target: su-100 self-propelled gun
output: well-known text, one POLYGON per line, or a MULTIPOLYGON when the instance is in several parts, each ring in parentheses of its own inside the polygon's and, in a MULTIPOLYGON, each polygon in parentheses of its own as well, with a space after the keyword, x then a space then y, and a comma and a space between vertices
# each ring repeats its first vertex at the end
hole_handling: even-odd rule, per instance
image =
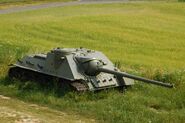
POLYGON ((94 91, 108 88, 121 87, 126 87, 134 84, 134 80, 142 81, 144 82, 162 86, 165 87, 171 88, 174 86, 169 83, 164 83, 162 82, 141 77, 122 72, 102 53, 98 51, 82 48, 56 48, 45 54, 39 54, 29 55, 24 57, 16 63, 11 66, 9 72, 9 76, 14 78, 24 77, 26 76, 31 79, 35 77, 38 79, 40 75, 47 77, 54 77, 63 80, 73 87, 78 91, 83 91, 87 90, 94 91))

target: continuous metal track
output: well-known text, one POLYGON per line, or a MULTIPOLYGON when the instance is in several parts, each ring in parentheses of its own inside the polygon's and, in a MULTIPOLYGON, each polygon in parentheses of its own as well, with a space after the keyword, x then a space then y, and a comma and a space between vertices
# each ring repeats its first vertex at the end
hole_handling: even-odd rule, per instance
POLYGON ((18 79, 22 81, 33 81, 38 82, 42 84, 47 84, 48 86, 51 82, 56 81, 60 84, 57 86, 61 86, 61 89, 64 89, 65 87, 69 87, 74 90, 79 91, 79 92, 88 90, 87 86, 81 82, 80 81, 76 81, 72 82, 71 81, 60 78, 59 78, 52 76, 36 72, 34 72, 30 70, 23 69, 18 67, 11 67, 9 70, 8 76, 13 79, 18 79))

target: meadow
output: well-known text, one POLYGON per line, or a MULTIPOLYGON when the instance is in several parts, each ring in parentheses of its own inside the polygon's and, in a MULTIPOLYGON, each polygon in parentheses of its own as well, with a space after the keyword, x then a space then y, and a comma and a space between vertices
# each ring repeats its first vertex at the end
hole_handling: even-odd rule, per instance
POLYGON ((82 5, 67 7, 62 7, 46 9, 1 15, 0 16, 0 93, 14 98, 39 104, 49 106, 55 109, 80 114, 86 117, 90 117, 95 118, 98 122, 115 123, 119 123, 126 122, 131 123, 142 122, 157 122, 176 123, 185 122, 185 62, 185 4, 176 2, 144 2, 140 3, 130 3, 91 5, 82 5), (132 88, 128 88, 126 92, 122 93, 117 90, 112 89, 103 91, 98 93, 82 93, 70 92, 63 94, 56 86, 52 87, 41 87, 35 83, 27 82, 22 84, 18 81, 13 81, 6 77, 8 69, 8 65, 15 62, 19 58, 27 54, 45 52, 55 47, 82 47, 103 51, 114 63, 119 63, 121 70, 129 73, 176 84, 174 89, 168 89, 138 82, 132 88))

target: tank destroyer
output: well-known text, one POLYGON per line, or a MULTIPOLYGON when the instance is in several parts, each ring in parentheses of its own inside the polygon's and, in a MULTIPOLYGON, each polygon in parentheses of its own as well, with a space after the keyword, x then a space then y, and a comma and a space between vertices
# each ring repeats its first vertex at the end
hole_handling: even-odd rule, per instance
POLYGON ((108 88, 122 87, 124 88, 130 86, 134 84, 134 80, 143 81, 143 82, 158 85, 165 87, 171 88, 174 86, 169 83, 165 83, 158 81, 145 78, 129 74, 125 72, 121 72, 102 52, 97 51, 84 48, 56 48, 47 53, 36 54, 25 56, 14 64, 12 64, 9 70, 9 77, 14 78, 24 78, 25 76, 30 79, 35 78, 42 79, 38 76, 47 77, 54 77, 62 80, 66 82, 73 87, 78 91, 83 91, 87 90, 91 91, 95 91, 108 88))

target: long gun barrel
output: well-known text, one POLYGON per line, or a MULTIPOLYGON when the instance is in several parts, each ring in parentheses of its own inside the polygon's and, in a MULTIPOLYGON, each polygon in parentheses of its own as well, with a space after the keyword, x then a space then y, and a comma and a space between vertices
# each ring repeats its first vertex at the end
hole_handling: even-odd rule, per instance
POLYGON ((116 75, 116 76, 120 76, 130 78, 136 80, 142 81, 146 83, 149 83, 162 86, 170 88, 174 87, 173 86, 173 84, 161 82, 160 81, 152 80, 145 78, 137 76, 122 72, 114 71, 100 67, 99 69, 98 67, 98 71, 101 72, 103 72, 116 75))

